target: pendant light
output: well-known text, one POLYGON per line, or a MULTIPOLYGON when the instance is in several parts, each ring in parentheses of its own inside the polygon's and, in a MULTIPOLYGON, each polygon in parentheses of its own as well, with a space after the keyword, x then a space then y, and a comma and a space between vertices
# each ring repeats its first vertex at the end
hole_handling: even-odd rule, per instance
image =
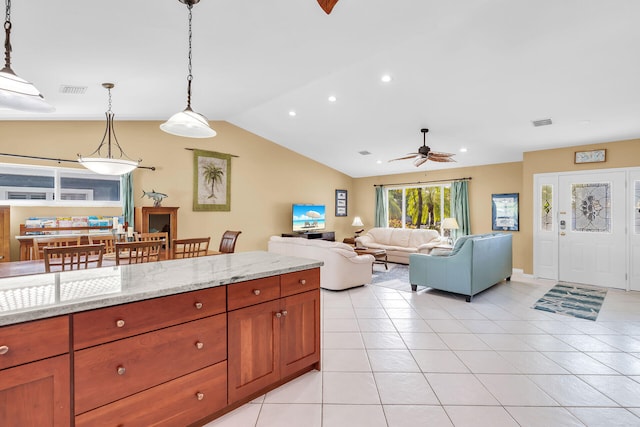
POLYGON ((106 113, 106 129, 102 141, 95 151, 90 154, 90 156, 97 155, 96 157, 88 157, 84 158, 78 153, 78 162, 88 169, 99 174, 110 175, 122 175, 130 172, 137 168, 140 160, 136 161, 131 160, 124 152, 118 142, 115 132, 113 123, 114 115, 111 109, 112 103, 111 94, 111 90, 115 85, 112 83, 103 83, 102 86, 107 89, 109 94, 108 109, 106 113), (102 152, 106 148, 106 158, 102 152), (114 151, 119 157, 113 157, 114 151), (112 139, 114 143, 114 147, 112 147, 112 139))
POLYGON ((188 65, 187 88, 187 105, 184 111, 177 113, 172 116, 164 123, 160 127, 163 131, 174 135, 193 138, 207 138, 216 136, 217 132, 210 127, 207 119, 202 115, 192 110, 191 105, 191 84, 193 79, 192 70, 192 11, 193 5, 198 3, 201 0, 178 0, 182 3, 187 5, 188 11, 188 65))
POLYGON ((0 72, 0 107, 31 112, 51 112, 55 110, 54 107, 47 103, 44 98, 33 84, 17 76, 11 68, 11 54, 12 48, 10 40, 10 35, 12 26, 10 18, 11 8, 11 0, 6 0, 6 10, 4 27, 5 31, 5 66, 0 72))

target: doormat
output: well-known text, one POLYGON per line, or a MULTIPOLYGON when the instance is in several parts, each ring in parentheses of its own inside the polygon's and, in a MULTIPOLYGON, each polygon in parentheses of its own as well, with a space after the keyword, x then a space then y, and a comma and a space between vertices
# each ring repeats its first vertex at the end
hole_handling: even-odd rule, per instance
POLYGON ((545 294, 545 295, 536 302, 532 308, 544 311, 595 321, 598 315, 605 298, 607 291, 606 289, 598 289, 572 285, 568 284, 557 284, 545 294))

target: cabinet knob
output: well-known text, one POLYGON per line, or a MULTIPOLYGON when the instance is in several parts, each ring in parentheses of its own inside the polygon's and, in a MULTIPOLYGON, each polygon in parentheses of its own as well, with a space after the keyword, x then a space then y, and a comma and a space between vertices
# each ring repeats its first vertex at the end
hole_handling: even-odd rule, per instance
POLYGON ((126 371, 126 370, 123 366, 119 366, 117 369, 117 374, 120 375, 124 375, 126 371))
POLYGON ((287 310, 283 310, 282 312, 282 316, 287 316, 288 313, 287 310))
POLYGON ((5 345, 1 346, 0 347, 0 355, 4 355, 8 353, 9 351, 9 347, 5 345))
POLYGON ((125 321, 121 319, 120 319, 116 321, 116 326, 119 328, 121 328, 125 326, 125 321))
POLYGON ((300 285, 304 285, 306 284, 306 280, 304 279, 300 279, 302 280, 299 280, 300 285))
POLYGON ((283 315, 279 312, 276 312, 275 315, 276 318, 281 318, 282 316, 283 315))
POLYGON ((202 309, 203 305, 204 304, 200 302, 196 302, 194 305, 197 310, 202 309))
POLYGON ((259 294, 260 296, 261 291, 258 289, 254 289, 253 291, 254 295, 258 296, 259 294))
POLYGON ((200 350, 204 347, 204 343, 200 342, 196 342, 196 344, 195 345, 198 350, 200 350))
POLYGON ((205 396, 204 393, 200 392, 197 392, 196 395, 196 397, 198 401, 202 401, 203 400, 205 396))

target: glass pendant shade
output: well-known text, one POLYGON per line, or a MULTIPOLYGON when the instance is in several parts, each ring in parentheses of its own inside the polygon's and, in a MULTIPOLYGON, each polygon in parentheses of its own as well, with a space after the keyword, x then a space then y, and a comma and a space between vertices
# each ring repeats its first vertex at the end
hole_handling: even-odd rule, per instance
POLYGON ((206 118, 202 115, 188 108, 183 111, 175 114, 169 118, 166 122, 160 125, 161 130, 168 133, 179 136, 195 138, 207 138, 216 136, 217 132, 210 127, 206 118))
POLYGON ((41 94, 33 84, 19 77, 9 68, 4 67, 0 72, 0 107, 4 107, 17 110, 33 112, 52 112, 56 109, 46 102, 41 94))
POLYGON ((88 169, 96 173, 106 175, 122 175, 130 172, 136 169, 138 165, 138 162, 129 160, 109 158, 79 158, 78 162, 88 169))

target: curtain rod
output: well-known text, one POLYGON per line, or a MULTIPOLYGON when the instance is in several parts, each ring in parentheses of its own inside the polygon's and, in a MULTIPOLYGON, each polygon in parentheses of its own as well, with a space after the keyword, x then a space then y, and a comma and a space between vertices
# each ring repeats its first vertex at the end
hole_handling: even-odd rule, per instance
MULTIPOLYGON (((23 155, 4 153, 0 153, 0 156, 15 157, 29 159, 43 160, 52 161, 59 163, 65 162, 70 163, 74 163, 78 164, 78 160, 73 160, 54 158, 43 157, 35 156, 23 155)), ((148 169, 154 171, 157 169, 153 166, 150 167, 146 166, 137 166, 137 168, 142 169, 148 169)))
POLYGON ((473 180, 472 179, 472 177, 464 177, 462 178, 448 179, 436 180, 417 182, 404 183, 384 184, 374 184, 374 187, 392 186, 407 185, 424 184, 428 183, 443 182, 467 181, 473 180))
MULTIPOLYGON (((199 149, 189 148, 185 148, 185 150, 193 151, 196 150, 201 150, 199 149)), ((239 156, 237 155, 225 153, 223 154, 228 154, 229 156, 239 158, 239 156)), ((202 150, 205 151, 209 151, 207 150, 202 150)))

